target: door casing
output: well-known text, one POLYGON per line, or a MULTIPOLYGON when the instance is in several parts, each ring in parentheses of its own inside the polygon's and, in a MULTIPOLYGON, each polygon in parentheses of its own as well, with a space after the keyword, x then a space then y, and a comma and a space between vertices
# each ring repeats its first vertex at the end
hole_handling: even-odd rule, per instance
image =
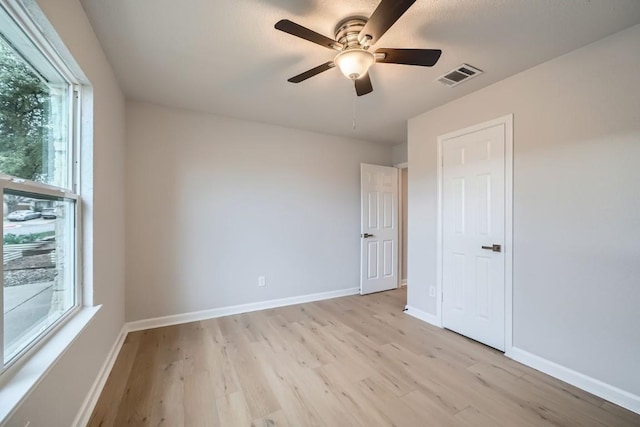
POLYGON ((513 113, 498 118, 439 136, 437 142, 437 184, 438 188, 437 215, 437 253, 436 284, 436 318, 441 328, 443 324, 443 313, 442 306, 443 296, 442 292, 443 288, 443 145, 446 140, 496 126, 503 125, 505 134, 505 239, 503 248, 505 265, 505 352, 509 352, 513 346, 513 113))
POLYGON ((402 162, 404 163, 394 164, 394 165, 398 170, 398 241, 398 287, 407 286, 408 278, 403 280, 402 277, 402 265, 403 260, 407 255, 404 250, 405 240, 403 236, 404 230, 408 226, 408 221, 403 220, 406 213, 404 208, 405 198, 403 194, 402 174, 408 172, 408 162, 402 162))

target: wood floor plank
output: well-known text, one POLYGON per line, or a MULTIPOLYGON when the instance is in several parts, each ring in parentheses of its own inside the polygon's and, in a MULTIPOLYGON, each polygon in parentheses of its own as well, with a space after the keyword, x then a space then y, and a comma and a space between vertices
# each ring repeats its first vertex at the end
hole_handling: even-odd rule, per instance
POLYGON ((184 398, 182 402, 175 403, 182 403, 184 414, 184 425, 190 427, 215 427, 221 425, 218 417, 218 413, 215 399, 213 397, 213 389, 208 372, 204 371, 198 371, 184 377, 184 398))
POLYGON ((250 426, 253 427, 290 427, 291 425, 288 420, 283 409, 278 411, 261 418, 253 420, 250 426))
POLYGON ((114 425, 117 426, 127 426, 132 425, 143 426, 150 425, 150 420, 152 404, 152 398, 154 394, 156 384, 159 380, 157 364, 159 354, 158 349, 158 334, 153 330, 142 332, 136 358, 132 367, 125 392, 114 425))
MULTIPOLYGON (((577 400, 586 400, 590 405, 600 406, 607 401, 601 398, 579 389, 564 382, 536 371, 522 375, 523 379, 531 383, 537 387, 550 391, 559 392, 564 396, 570 396, 577 400)), ((495 365, 496 368, 499 368, 495 365)))
POLYGON ((387 420, 387 425, 409 426, 418 426, 425 425, 425 420, 420 416, 408 405, 404 402, 402 398, 396 396, 389 391, 384 384, 380 382, 374 377, 363 380, 359 383, 360 389, 365 396, 376 410, 380 416, 387 420))
MULTIPOLYGON (((458 419, 443 407, 435 400, 425 394, 421 390, 416 390, 402 397, 402 400, 420 416, 423 421, 423 425, 459 427, 464 425, 464 423, 458 419)), ((497 424, 495 427, 499 427, 497 424)))
POLYGON ((316 369, 316 373, 327 386, 333 395, 337 396, 341 403, 347 413, 358 414, 358 416, 354 421, 356 425, 367 426, 387 425, 387 420, 382 416, 374 405, 365 396, 361 391, 358 385, 359 381, 353 382, 345 377, 338 363, 326 365, 316 369))
POLYGON ((290 345, 287 337, 283 335, 282 329, 288 326, 287 322, 285 321, 276 314, 273 314, 256 320, 257 325, 256 326, 257 332, 261 337, 260 341, 263 341, 271 347, 275 352, 287 351, 290 345))
MULTIPOLYGON (((474 372, 487 393, 504 397, 525 409, 521 414, 537 425, 570 425, 572 421, 580 425, 586 425, 601 426, 601 424, 593 421, 585 414, 580 413, 568 414, 571 408, 562 403, 562 407, 557 407, 550 396, 533 387, 528 385, 521 379, 496 366, 484 363, 479 363, 467 370, 474 372), (537 402, 532 406, 530 402, 537 402)), ((476 388, 479 384, 473 384, 476 388)), ((477 408, 483 409, 482 405, 477 408)))
POLYGON ((120 405, 127 385, 131 370, 134 364, 138 349, 141 333, 131 333, 126 338, 103 390, 88 424, 91 427, 96 426, 109 427, 114 426, 120 405))
POLYGON ((285 426, 450 426, 455 427, 640 426, 640 416, 507 358, 502 353, 449 331, 436 328, 403 313, 406 302, 406 288, 367 296, 352 296, 190 323, 129 334, 125 342, 89 422, 89 426, 249 426, 262 427, 285 426))
POLYGON ((205 338, 208 334, 199 321, 186 324, 180 326, 180 332, 183 355, 184 366, 184 376, 190 376, 204 372, 209 372, 209 356, 207 353, 207 348, 205 344, 205 338))
POLYGON ((562 387, 553 387, 549 382, 540 380, 546 375, 538 373, 535 375, 526 375, 519 379, 520 382, 540 396, 540 400, 545 400, 549 408, 561 414, 563 419, 582 421, 586 425, 598 425, 609 426, 624 424, 624 418, 614 413, 606 411, 589 411, 593 406, 597 406, 601 399, 593 397, 586 392, 574 390, 566 384, 562 387), (563 403, 567 399, 571 404, 569 407, 563 403))
POLYGON ((414 378, 410 375, 400 366, 398 361, 389 358, 379 351, 378 347, 367 338, 359 334, 349 333, 350 343, 358 352, 361 360, 375 367, 376 374, 371 377, 384 384, 390 392, 397 396, 401 396, 416 389, 417 384, 414 378))
POLYGON ((509 425, 502 423, 483 412, 472 406, 469 406, 455 415, 455 419, 459 421, 463 425, 469 427, 509 427, 509 425))
POLYGON ((158 368, 162 369, 175 362, 183 360, 184 356, 184 351, 181 333, 182 327, 170 326, 172 327, 166 327, 154 329, 155 334, 157 335, 158 355, 158 361, 157 359, 158 368))
POLYGON ((352 330, 348 329, 346 333, 341 332, 340 328, 337 328, 332 325, 328 325, 319 331, 327 345, 331 347, 333 352, 337 355, 336 361, 332 363, 340 372, 345 377, 355 383, 376 374, 377 372, 376 368, 370 364, 365 360, 362 360, 362 356, 359 352, 347 345, 346 339, 352 330))
POLYGON ((215 397, 225 395, 240 391, 240 386, 232 362, 228 346, 223 343, 213 343, 212 353, 210 360, 212 364, 215 368, 210 372, 215 397))
POLYGON ((259 418, 279 410, 280 406, 265 377, 264 372, 260 364, 253 353, 250 344, 245 337, 239 335, 236 339, 229 343, 229 356, 242 391, 249 408, 252 419, 259 418))
POLYGON ((163 367, 153 394, 150 421, 150 426, 179 426, 184 425, 184 409, 183 405, 176 405, 175 402, 183 402, 184 396, 183 360, 178 360, 163 367))
POLYGON ((246 401, 242 392, 233 393, 221 396, 216 399, 216 405, 218 412, 219 421, 221 426, 250 426, 252 418, 246 401))
POLYGON ((339 354, 331 343, 328 343, 324 336, 318 333, 319 328, 305 326, 297 322, 290 324, 290 329, 297 339, 299 343, 307 349, 313 356, 316 362, 322 365, 334 362, 337 358, 339 354))
MULTIPOLYGON (((254 354, 258 355, 267 370, 272 370, 276 377, 287 384, 289 388, 294 390, 297 396, 303 404, 305 409, 311 413, 319 425, 358 425, 357 419, 353 418, 353 414, 344 408, 340 400, 335 394, 330 392, 330 386, 315 370, 296 363, 282 363, 287 360, 279 357, 275 354, 269 354, 266 347, 262 353, 257 347, 254 354)), ((304 414, 305 418, 309 414, 304 414)))
POLYGON ((384 356, 388 366, 395 364, 395 373, 406 381, 411 381, 414 388, 431 401, 438 404, 441 409, 451 414, 455 414, 472 403, 473 397, 464 380, 457 372, 450 370, 449 366, 436 359, 414 354, 395 343, 380 346, 379 353, 384 356), (446 374, 441 371, 447 369, 446 374), (421 375, 414 374, 419 371, 421 375))
POLYGON ((297 426, 320 426, 324 425, 322 419, 314 407, 308 405, 306 396, 298 385, 296 372, 294 372, 295 366, 300 366, 298 363, 287 358, 281 357, 283 355, 273 353, 272 350, 263 343, 252 343, 254 354, 258 355, 258 360, 262 367, 265 377, 274 393, 276 395, 281 406, 291 424, 297 426))
POLYGON ((637 414, 619 406, 607 401, 605 401, 600 407, 605 411, 614 415, 623 421, 619 425, 640 425, 640 421, 637 414))
POLYGON ((295 333, 288 326, 285 328, 281 328, 280 331, 281 336, 287 341, 287 345, 285 349, 280 352, 281 356, 288 359, 292 362, 308 368, 316 367, 322 365, 322 362, 317 352, 314 352, 314 349, 309 347, 305 342, 300 342, 295 333))

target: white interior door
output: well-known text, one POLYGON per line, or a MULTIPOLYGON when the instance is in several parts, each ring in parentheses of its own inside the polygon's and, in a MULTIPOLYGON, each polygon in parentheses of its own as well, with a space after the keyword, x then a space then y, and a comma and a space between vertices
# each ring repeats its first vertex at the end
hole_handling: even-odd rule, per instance
POLYGON ((503 123, 442 141, 443 166, 442 183, 442 225, 443 229, 442 254, 443 326, 490 346, 505 351, 505 259, 504 254, 505 232, 505 128, 503 123))
POLYGON ((361 281, 360 290, 362 295, 397 288, 398 284, 398 172, 397 168, 365 164, 361 164, 361 281))

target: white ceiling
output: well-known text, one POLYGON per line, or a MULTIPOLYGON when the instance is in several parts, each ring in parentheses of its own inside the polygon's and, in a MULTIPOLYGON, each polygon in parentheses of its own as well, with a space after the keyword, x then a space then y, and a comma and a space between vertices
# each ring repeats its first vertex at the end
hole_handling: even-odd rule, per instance
POLYGON ((330 60, 335 52, 274 29, 276 21, 286 18, 330 37, 338 21, 352 15, 370 16, 379 0, 189 0, 81 0, 126 96, 131 99, 295 128, 392 144, 405 142, 407 119, 526 69, 640 22, 640 0, 418 0, 374 47, 438 48, 444 50, 440 61, 432 68, 376 63, 371 70, 374 93, 355 98, 352 82, 333 69, 299 84, 288 83, 286 79, 330 60), (454 88, 446 88, 433 80, 463 62, 485 70, 484 74, 454 88), (356 129, 351 125, 355 99, 356 129))

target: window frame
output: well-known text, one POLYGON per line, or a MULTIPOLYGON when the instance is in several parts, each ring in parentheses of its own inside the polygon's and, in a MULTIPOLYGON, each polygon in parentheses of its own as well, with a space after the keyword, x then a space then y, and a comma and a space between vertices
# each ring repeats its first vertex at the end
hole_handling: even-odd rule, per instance
MULTIPOLYGON (((0 386, 7 380, 25 363, 53 336, 83 308, 83 280, 82 257, 83 252, 82 241, 82 199, 80 193, 81 148, 82 132, 82 86, 78 77, 67 64, 60 53, 56 50, 22 4, 15 0, 0 0, 0 11, 17 25, 3 35, 7 39, 24 36, 28 39, 47 62, 49 66, 54 68, 68 86, 67 136, 68 140, 67 153, 66 181, 62 187, 19 178, 0 173, 0 194, 4 195, 4 190, 7 189, 56 198, 66 198, 74 201, 74 222, 73 235, 75 251, 72 257, 73 263, 73 278, 74 304, 50 325, 38 333, 33 340, 5 363, 4 356, 4 311, 0 321, 0 386), (21 36, 15 32, 20 30, 21 36)), ((4 308, 4 281, 2 280, 2 292, 0 292, 0 306, 4 308)), ((0 278, 4 278, 4 265, 0 265, 0 278)), ((30 64, 38 70, 38 60, 30 64)), ((4 243, 0 251, 4 256, 4 243)), ((24 58, 27 62, 32 58, 24 58)))

